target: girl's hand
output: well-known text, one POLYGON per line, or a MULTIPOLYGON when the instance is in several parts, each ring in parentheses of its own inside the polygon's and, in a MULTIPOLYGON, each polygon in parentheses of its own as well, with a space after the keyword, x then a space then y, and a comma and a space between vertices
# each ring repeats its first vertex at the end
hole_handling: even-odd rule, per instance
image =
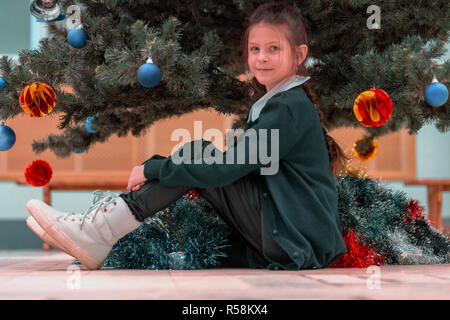
POLYGON ((136 191, 133 189, 139 190, 140 187, 145 184, 146 180, 147 180, 144 175, 144 165, 139 165, 141 166, 134 166, 132 170, 128 181, 127 190, 130 191, 136 191))
POLYGON ((136 191, 140 189, 145 183, 146 182, 143 182, 139 184, 133 187, 132 187, 131 191, 136 191))

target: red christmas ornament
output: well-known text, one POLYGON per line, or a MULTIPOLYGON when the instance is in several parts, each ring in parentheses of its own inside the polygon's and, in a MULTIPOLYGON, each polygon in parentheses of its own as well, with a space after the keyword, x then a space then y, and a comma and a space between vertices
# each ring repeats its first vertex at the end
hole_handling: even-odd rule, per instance
POLYGON ((343 236, 344 241, 347 247, 347 251, 339 260, 328 266, 330 268, 366 268, 372 265, 383 265, 385 258, 385 254, 380 254, 376 252, 373 248, 365 244, 361 239, 359 230, 356 235, 351 227, 343 236))
POLYGON ((358 121, 363 125, 367 127, 378 127, 382 125, 388 121, 391 116, 393 109, 392 101, 388 94, 384 90, 372 88, 366 91, 365 91, 358 96, 354 103, 353 111, 358 121))
POLYGON ((26 179, 27 183, 37 187, 43 186, 49 183, 52 177, 53 172, 51 167, 49 163, 43 160, 35 160, 27 167, 24 174, 26 179))
POLYGON ((405 223, 409 223, 416 220, 418 218, 419 218, 423 217, 423 213, 424 207, 419 205, 417 200, 411 200, 409 203, 407 208, 410 215, 406 215, 404 218, 405 223))
POLYGON ((188 198, 191 199, 198 199, 200 197, 197 191, 198 190, 193 189, 192 190, 191 189, 187 195, 188 198))

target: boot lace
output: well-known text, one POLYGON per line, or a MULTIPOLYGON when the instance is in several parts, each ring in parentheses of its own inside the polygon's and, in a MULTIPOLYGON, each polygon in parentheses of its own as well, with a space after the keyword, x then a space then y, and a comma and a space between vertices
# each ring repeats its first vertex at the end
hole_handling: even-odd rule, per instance
POLYGON ((88 208, 81 213, 70 213, 63 215, 59 216, 57 219, 63 218, 64 220, 69 219, 81 219, 80 230, 81 230, 83 226, 86 219, 91 217, 93 222, 98 212, 103 209, 114 200, 117 196, 113 193, 109 191, 96 190, 92 192, 94 196, 93 204, 88 208))

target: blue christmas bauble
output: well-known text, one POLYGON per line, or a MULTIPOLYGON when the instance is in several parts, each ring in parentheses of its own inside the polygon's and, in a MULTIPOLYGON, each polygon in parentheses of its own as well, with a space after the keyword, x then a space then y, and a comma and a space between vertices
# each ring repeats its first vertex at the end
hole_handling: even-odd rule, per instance
POLYGON ((13 147, 16 141, 16 137, 15 133, 10 127, 3 124, 1 125, 0 126, 0 151, 6 151, 13 147))
POLYGON ((144 87, 149 88, 157 86, 160 82, 162 77, 160 69, 158 66, 152 63, 146 63, 142 65, 138 68, 137 75, 137 81, 144 87))
POLYGON ((70 30, 67 36, 69 44, 73 47, 76 48, 81 48, 85 46, 87 39, 88 35, 87 32, 82 29, 78 28, 73 28, 75 29, 70 30))
POLYGON ((443 84, 442 83, 433 81, 433 83, 428 86, 425 90, 424 97, 427 104, 434 107, 439 107, 443 105, 447 102, 449 93, 447 87, 443 84))
POLYGON ((5 87, 6 83, 6 82, 1 76, 0 79, 0 89, 3 89, 5 87))
POLYGON ((73 148, 73 152, 79 154, 83 153, 85 150, 86 149, 80 148, 73 148))
POLYGON ((90 116, 88 117, 87 117, 84 123, 84 126, 86 130, 90 133, 96 133, 97 131, 97 130, 93 128, 93 124, 98 118, 95 116, 90 116))

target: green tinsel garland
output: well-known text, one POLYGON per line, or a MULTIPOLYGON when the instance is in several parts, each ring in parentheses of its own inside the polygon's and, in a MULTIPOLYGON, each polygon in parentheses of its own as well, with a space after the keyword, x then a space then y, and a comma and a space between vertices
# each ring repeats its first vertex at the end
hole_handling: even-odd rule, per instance
POLYGON ((192 199, 182 197, 163 211, 158 212, 151 218, 147 219, 140 227, 117 242, 105 261, 104 267, 119 269, 202 269, 208 267, 218 266, 220 258, 227 258, 227 254, 221 250, 229 246, 226 242, 230 232, 229 227, 216 215, 208 202, 202 198, 192 199), (176 258, 178 252, 183 254, 184 259, 180 262, 170 258, 173 252, 176 258))
MULTIPOLYGON (((123 269, 199 269, 215 267, 221 267, 221 259, 227 259, 227 254, 222 250, 229 246, 230 229, 215 213, 209 203, 201 198, 193 199, 182 197, 165 210, 157 213, 154 217, 147 219, 143 225, 120 240, 114 247, 104 263, 104 268, 123 269), (174 261, 173 256, 183 259, 174 261)), ((341 176, 336 179, 336 186, 339 197, 339 216, 344 233, 352 228, 355 232, 359 232, 364 243, 371 246, 379 253, 385 254, 385 264, 391 265, 400 264, 434 264, 450 262, 449 245, 449 238, 433 228, 423 215, 411 219, 411 214, 408 208, 411 202, 404 192, 388 189, 380 180, 350 176, 341 176)))

